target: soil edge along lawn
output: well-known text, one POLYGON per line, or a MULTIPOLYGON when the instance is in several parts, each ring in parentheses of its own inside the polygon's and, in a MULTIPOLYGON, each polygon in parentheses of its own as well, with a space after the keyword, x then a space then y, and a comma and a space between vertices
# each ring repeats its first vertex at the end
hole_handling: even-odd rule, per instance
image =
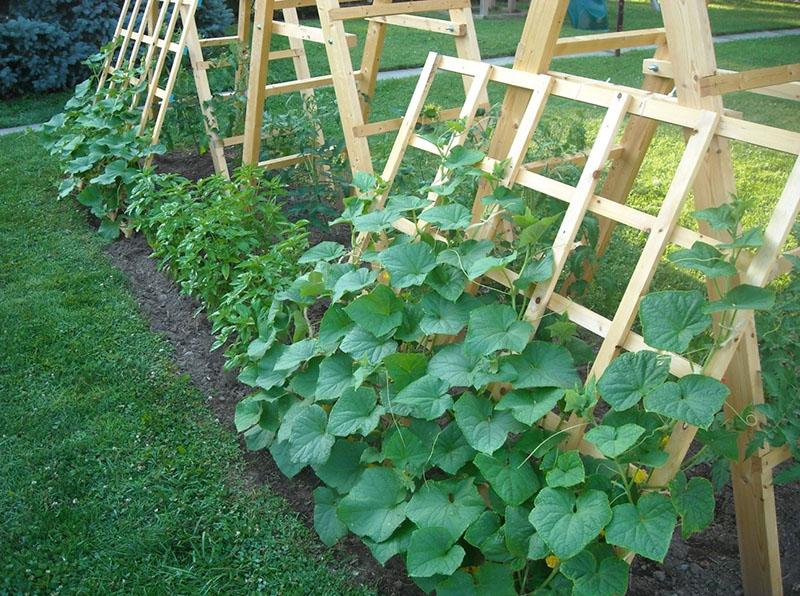
POLYGON ((103 254, 104 243, 71 203, 56 203, 53 197, 58 168, 39 147, 35 136, 14 135, 0 139, 0 520, 0 593, 201 593, 368 594, 355 583, 353 567, 324 551, 282 498, 246 483, 236 436, 216 422, 199 391, 175 369, 167 342, 149 331, 121 275, 103 254))

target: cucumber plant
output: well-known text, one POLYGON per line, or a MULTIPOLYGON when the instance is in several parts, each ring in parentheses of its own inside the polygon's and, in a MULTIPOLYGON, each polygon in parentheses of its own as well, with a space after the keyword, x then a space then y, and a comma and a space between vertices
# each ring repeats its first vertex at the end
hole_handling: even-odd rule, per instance
MULTIPOLYGON (((576 365, 594 356, 567 319, 549 314, 536 331, 523 317, 533 285, 553 276, 551 244, 558 217, 537 215, 525 199, 499 184, 504 166, 488 176, 471 167, 485 156, 478 150, 457 147, 441 160, 448 174, 434 190, 441 196, 434 208, 425 198, 428 186, 416 193, 390 196, 381 210, 371 208, 385 188, 380 180, 364 174, 354 179, 357 194, 347 199, 339 222, 350 225, 354 234, 371 233, 372 243, 352 250, 328 241, 308 250, 298 262, 309 268, 273 300, 258 338, 251 341, 239 379, 256 391, 237 405, 236 424, 250 449, 268 449, 287 477, 310 466, 325 485, 315 490, 315 526, 325 544, 333 544, 350 532, 362 538, 380 563, 399 555, 421 589, 441 594, 536 593, 613 595, 628 590, 627 551, 662 562, 678 523, 685 537, 704 529, 713 519, 715 504, 712 483, 688 472, 713 457, 737 458, 736 434, 748 421, 748 412, 725 415, 728 387, 700 371, 677 379, 670 375, 670 356, 650 349, 618 356, 599 378, 583 378, 576 365), (457 187, 483 175, 493 191, 484 199, 485 217, 494 205, 501 205, 515 231, 515 241, 472 239, 470 211, 458 201, 457 187), (701 427, 702 453, 689 459, 671 483, 654 487, 651 474, 669 458, 664 449, 674 427, 684 423, 701 427), (509 266, 522 273, 509 290, 483 276, 509 266), (594 455, 568 447, 567 438, 579 426, 594 455), (416 228, 414 237, 397 232, 394 225, 402 216, 416 228)), ((726 327, 737 309, 769 308, 775 298, 770 291, 728 283, 734 261, 760 243, 757 231, 740 234, 736 223, 729 245, 696 246, 673 255, 674 263, 699 270, 718 285, 719 299, 708 302, 700 292, 657 291, 644 297, 639 319, 648 346, 707 362, 726 340, 726 327), (711 334, 713 314, 722 333, 711 334)), ((734 224, 735 206, 696 214, 715 225, 734 224)))
POLYGON ((148 157, 166 151, 162 145, 152 145, 150 133, 138 134, 140 112, 131 108, 135 98, 146 91, 147 81, 143 76, 139 83, 131 84, 131 79, 137 79, 137 72, 122 67, 111 73, 102 89, 98 89, 98 69, 107 53, 114 49, 109 47, 86 62, 94 68, 95 75, 78 85, 72 98, 66 103, 64 112, 55 116, 43 126, 43 144, 50 154, 58 157, 64 164, 64 178, 59 187, 58 196, 62 199, 74 195, 77 201, 90 209, 91 213, 100 219, 99 233, 109 239, 117 238, 127 227, 124 215, 125 204, 134 179, 140 171, 139 164, 148 157))

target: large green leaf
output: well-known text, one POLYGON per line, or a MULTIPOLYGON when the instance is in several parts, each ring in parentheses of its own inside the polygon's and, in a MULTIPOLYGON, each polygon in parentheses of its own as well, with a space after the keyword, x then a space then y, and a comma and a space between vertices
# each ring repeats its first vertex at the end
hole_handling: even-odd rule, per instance
POLYGON ((384 461, 391 461, 394 468, 404 471, 413 476, 420 476, 428 466, 432 447, 424 440, 424 433, 419 432, 420 428, 416 425, 412 425, 412 428, 397 426, 393 427, 386 435, 383 442, 382 457, 384 461))
POLYGON ((444 166, 449 169, 458 169, 474 165, 484 159, 485 154, 479 150, 466 148, 460 145, 453 146, 445 159, 444 166))
POLYGON ((517 594, 514 583, 514 577, 510 566, 490 562, 486 562, 481 565, 475 573, 476 593, 481 596, 516 596, 517 594))
POLYGON ((590 542, 596 538, 613 517, 607 495, 597 490, 589 490, 577 497, 570 490, 546 487, 540 491, 536 498, 529 519, 534 527, 553 553, 562 560, 566 560, 581 552, 590 542))
POLYGON ((346 389, 336 402, 330 412, 327 431, 336 436, 347 436, 355 434, 367 435, 377 427, 380 417, 384 413, 383 406, 377 406, 377 397, 373 389, 364 387, 356 389, 346 389))
POLYGON ((465 555, 464 549, 455 543, 455 540, 446 529, 439 527, 426 527, 416 530, 412 535, 408 551, 407 566, 409 575, 416 577, 430 577, 436 575, 451 575, 458 569, 465 555))
POLYGON ((366 443, 341 439, 337 439, 326 462, 322 464, 317 464, 313 466, 315 473, 326 484, 343 494, 348 492, 358 480, 365 468, 361 463, 361 457, 366 447, 366 443))
POLYGON ((384 358, 383 362, 396 390, 401 390, 412 382, 423 376, 427 370, 428 364, 428 357, 420 353, 407 352, 405 353, 394 353, 384 358))
POLYGON ((540 482, 529 462, 527 462, 525 454, 512 450, 500 449, 491 456, 481 453, 477 454, 474 461, 481 473, 495 491, 506 504, 514 506, 520 505, 534 495, 540 487, 540 482))
POLYGON ((746 284, 742 284, 733 288, 719 300, 712 302, 706 306, 705 311, 710 313, 728 310, 767 310, 773 307, 775 302, 775 292, 770 289, 746 284))
POLYGON ((389 538, 405 519, 406 501, 406 491, 398 473, 389 468, 378 467, 366 469, 359 480, 349 493, 343 498, 337 509, 338 516, 348 527, 351 531, 360 536, 366 536, 377 542, 381 542, 389 538))
POLYGON ((475 371, 481 360, 480 356, 466 354, 463 343, 445 345, 432 357, 428 366, 428 373, 446 381, 452 387, 468 387, 472 385, 475 371))
POLYGON ((627 549, 655 561, 663 561, 668 549, 676 523, 676 515, 669 498, 657 493, 648 493, 640 497, 636 505, 629 503, 618 505, 613 508, 613 517, 606 528, 606 542, 627 549))
POLYGON ((471 212, 463 206, 457 203, 433 207, 423 212, 420 216, 421 219, 432 224, 443 231, 461 229, 465 229, 471 224, 471 212))
POLYGON ((586 433, 585 439, 596 446, 600 452, 605 456, 612 459, 618 457, 635 445, 638 440, 646 430, 638 425, 630 423, 617 427, 602 425, 597 426, 586 433))
POLYGON ((444 428, 435 440, 431 458, 431 463, 449 474, 455 474, 468 462, 472 460, 476 452, 465 439, 463 434, 455 422, 451 422, 448 426, 444 428))
POLYGON ((561 346, 546 342, 536 341, 529 344, 521 354, 508 357, 507 362, 512 366, 516 373, 516 378, 513 382, 515 389, 523 389, 545 387, 558 387, 568 389, 574 388, 580 381, 571 355, 567 349, 561 346))
POLYGON ((470 525, 465 534, 464 538, 467 542, 480 550, 482 555, 489 560, 507 562, 513 558, 506 548, 505 543, 500 516, 496 513, 492 511, 484 511, 478 519, 470 525))
POLYGON ((532 284, 549 280, 553 276, 554 270, 554 260, 552 250, 548 248, 545 254, 541 258, 533 260, 527 263, 521 272, 517 280, 514 281, 514 286, 520 289, 525 289, 532 284))
POLYGON ((381 339, 376 337, 371 333, 361 327, 355 327, 345 336, 340 345, 341 351, 348 354, 353 358, 360 361, 366 360, 370 364, 377 364, 385 357, 397 351, 398 343, 390 339, 381 339))
POLYGON ((500 350, 509 350, 515 352, 521 352, 528 343, 533 328, 527 321, 518 321, 515 311, 508 305, 492 304, 474 309, 470 314, 469 323, 464 345, 466 354, 483 355, 489 355, 500 350))
POLYGON ((644 402, 646 410, 683 421, 702 428, 708 428, 713 421, 715 415, 722 407, 730 392, 726 386, 715 379, 700 374, 692 374, 679 379, 677 383, 670 382, 666 383, 646 396, 644 402))
POLYGON ((511 554, 520 559, 526 559, 528 553, 530 540, 535 531, 528 519, 529 512, 527 508, 521 507, 512 507, 510 506, 505 508, 505 515, 504 534, 507 548, 511 554))
POLYGON ((393 287, 400 289, 408 287, 421 285, 427 276, 436 266, 436 258, 431 249, 427 244, 420 242, 392 246, 380 252, 379 257, 380 262, 390 274, 390 282, 393 287))
POLYGON ((323 543, 330 547, 337 543, 339 540, 347 534, 347 527, 341 522, 337 516, 336 511, 338 500, 336 493, 332 490, 326 487, 320 487, 314 490, 313 495, 315 504, 313 517, 314 527, 323 543))
POLYGON ((274 365, 274 370, 278 371, 285 370, 293 370, 317 354, 317 339, 305 339, 288 345, 285 349, 274 365))
POLYGON ((329 457, 335 438, 327 432, 327 416, 324 410, 318 405, 311 405, 303 409, 295 418, 292 424, 289 440, 289 447, 291 459, 295 462, 306 464, 320 464, 325 462, 329 457))
POLYGON ((469 295, 464 295, 454 303, 435 293, 425 294, 420 304, 424 313, 420 325, 423 332, 428 335, 456 335, 467 325, 471 310, 480 304, 476 299, 469 295))
POLYGON ((379 543, 363 537, 364 542, 370 550, 374 557, 383 565, 392 557, 403 552, 407 551, 415 526, 409 522, 403 524, 399 529, 395 531, 389 539, 379 543))
POLYGON ((452 397, 448 394, 449 384, 431 375, 426 375, 403 388, 395 397, 391 405, 402 415, 408 415, 426 420, 434 420, 440 418, 453 404, 452 397))
POLYGON ((423 484, 410 500, 406 509, 407 516, 420 527, 436 527, 445 528, 450 534, 453 540, 457 540, 464 532, 480 515, 487 508, 471 479, 459 481, 429 481, 423 484))
POLYGON ((450 301, 454 301, 464 293, 465 285, 467 280, 463 273, 457 268, 447 265, 440 264, 431 271, 426 279, 426 283, 440 295, 450 301))
POLYGON ((330 357, 326 358, 320 363, 318 380, 315 394, 317 401, 330 401, 338 398, 347 389, 354 386, 353 371, 353 362, 351 358, 344 354, 336 354, 330 357))
POLYGON ((493 403, 488 399, 478 397, 468 392, 463 394, 453 407, 456 422, 470 445, 479 452, 491 455, 505 443, 509 432, 519 430, 523 427, 515 420, 510 411, 494 411, 493 403))
POLYGON ((331 301, 336 302, 343 296, 348 293, 353 293, 359 291, 373 283, 377 276, 377 272, 366 268, 361 268, 356 270, 345 273, 343 276, 339 277, 334 286, 331 301))
POLYGON ((715 507, 714 489, 710 481, 701 477, 694 477, 687 481, 684 473, 679 473, 669 485, 671 500, 676 511, 681 518, 681 533, 685 540, 694 534, 701 531, 710 525, 714 519, 715 507))
POLYGON ((496 249, 494 243, 488 240, 477 241, 473 240, 468 240, 455 247, 449 248, 441 252, 438 257, 438 262, 448 264, 460 271, 470 279, 477 279, 491 270, 503 267, 514 261, 518 255, 514 252, 500 257, 490 255, 496 249))
POLYGON ((397 298, 392 290, 385 286, 379 284, 372 292, 355 300, 344 309, 347 314, 356 324, 378 337, 384 337, 400 326, 403 320, 403 302, 397 298))
POLYGON ((298 259, 298 263, 302 264, 311 263, 315 263, 319 261, 330 261, 340 258, 345 252, 345 248, 341 244, 330 241, 323 241, 307 251, 298 259))
POLYGON ((506 394, 494 408, 499 411, 510 410, 515 419, 526 425, 530 426, 553 410, 558 401, 564 396, 565 390, 561 388, 544 387, 528 390, 524 389, 514 390, 506 394))
POLYGON ((690 249, 684 249, 676 251, 669 256, 669 260, 679 267, 699 271, 709 278, 726 277, 736 275, 737 271, 736 267, 727 261, 721 252, 709 244, 697 240, 690 249))
POLYGON ((640 302, 640 318, 642 323, 644 340, 650 346, 654 348, 683 354, 687 350, 692 339, 707 329, 711 324, 711 319, 704 311, 705 300, 702 293, 696 290, 686 291, 669 290, 647 294, 640 302))
POLYGON ((601 560, 599 567, 595 558, 589 550, 584 550, 576 556, 562 563, 560 570, 563 575, 573 581, 572 596, 618 596, 627 592, 628 585, 629 567, 627 563, 612 554, 601 560))
POLYGON ((636 352, 627 352, 614 359, 605 371, 597 384, 603 399, 616 411, 623 411, 633 407, 647 394, 665 382, 669 374, 669 359, 647 350, 636 352))
POLYGON ((342 338, 346 336, 349 331, 355 327, 355 324, 340 305, 332 305, 324 314, 320 323, 318 342, 320 350, 324 352, 329 353, 335 350, 342 338))
POLYGON ((558 453, 554 466, 546 473, 546 481, 548 486, 553 487, 571 487, 582 483, 585 479, 585 467, 577 449, 558 453))

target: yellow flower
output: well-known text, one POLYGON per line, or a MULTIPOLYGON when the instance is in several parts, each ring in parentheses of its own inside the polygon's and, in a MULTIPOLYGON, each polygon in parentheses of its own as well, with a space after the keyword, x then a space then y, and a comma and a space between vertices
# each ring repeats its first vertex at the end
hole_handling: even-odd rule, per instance
POLYGON ((660 447, 663 448, 666 446, 669 441, 669 435, 665 435, 661 440, 660 443, 660 447))
POLYGON ((647 481, 648 477, 648 474, 646 470, 638 468, 635 468, 635 472, 633 475, 633 482, 636 484, 641 484, 647 481))
POLYGON ((384 270, 383 270, 379 273, 378 278, 378 282, 382 284, 388 284, 390 280, 390 275, 388 271, 384 270))
POLYGON ((560 564, 560 560, 556 555, 552 554, 551 554, 546 557, 545 561, 548 567, 552 569, 556 567, 560 564))

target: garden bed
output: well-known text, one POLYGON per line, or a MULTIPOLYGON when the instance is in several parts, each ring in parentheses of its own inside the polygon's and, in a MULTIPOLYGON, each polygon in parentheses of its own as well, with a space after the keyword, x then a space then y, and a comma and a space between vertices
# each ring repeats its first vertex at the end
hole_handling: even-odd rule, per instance
MULTIPOLYGON (((176 363, 208 398, 208 403, 221 423, 232 428, 236 403, 250 391, 237 381, 234 374, 223 371, 224 360, 221 351, 210 352, 213 339, 210 326, 196 301, 180 293, 177 286, 161 271, 150 257, 150 248, 141 235, 109 245, 108 252, 114 264, 128 276, 132 291, 154 331, 164 335, 174 348, 176 363)), ((742 593, 733 498, 729 485, 717 499, 717 511, 715 523, 703 532, 685 541, 676 529, 669 552, 662 566, 638 557, 631 569, 630 594, 648 596, 679 593, 706 595, 742 593)), ((250 482, 264 484, 287 499, 306 525, 313 529, 313 490, 321 484, 309 469, 290 480, 284 476, 266 451, 248 452, 241 441, 250 482)), ((800 485, 776 487, 785 592, 800 593, 800 560, 796 555, 800 550, 800 485)), ((402 562, 396 557, 384 568, 378 564, 360 540, 350 535, 333 549, 356 556, 358 563, 357 576, 361 582, 386 594, 413 594, 421 593, 405 573, 402 562)), ((211 160, 206 156, 193 157, 187 154, 171 154, 158 159, 163 169, 176 168, 182 175, 193 178, 206 175, 211 160)), ((333 234, 315 233, 311 239, 312 244, 331 238, 340 240, 334 230, 333 234)))

